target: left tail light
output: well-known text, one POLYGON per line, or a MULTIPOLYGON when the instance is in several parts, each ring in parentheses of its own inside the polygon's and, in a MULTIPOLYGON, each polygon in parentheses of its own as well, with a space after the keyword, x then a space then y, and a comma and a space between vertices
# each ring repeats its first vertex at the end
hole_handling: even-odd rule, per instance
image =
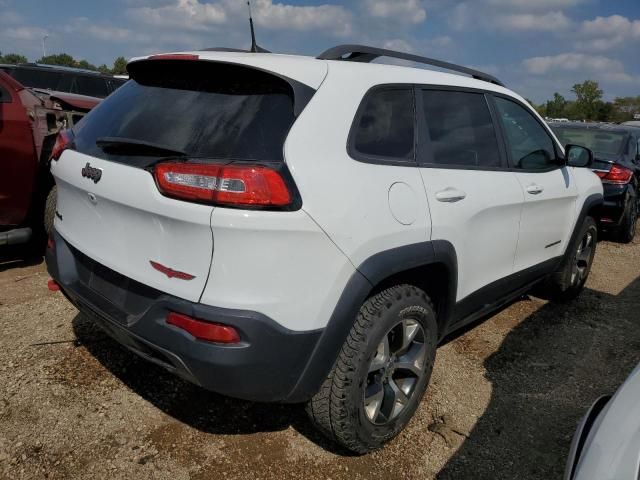
POLYGON ((57 161, 60 157, 64 150, 68 149, 73 148, 73 134, 71 130, 61 130, 58 134, 56 141, 54 145, 51 153, 50 160, 54 160, 57 161))
POLYGON ((154 174, 159 190, 166 196, 184 200, 215 205, 245 207, 283 207, 288 206, 294 201, 290 190, 281 174, 275 169, 262 165, 229 164, 225 165, 181 162, 164 162, 156 165, 154 169, 154 174))
POLYGON ((609 171, 594 171, 601 179, 602 183, 613 184, 626 184, 630 182, 633 176, 633 171, 624 167, 618 166, 615 163, 609 171))

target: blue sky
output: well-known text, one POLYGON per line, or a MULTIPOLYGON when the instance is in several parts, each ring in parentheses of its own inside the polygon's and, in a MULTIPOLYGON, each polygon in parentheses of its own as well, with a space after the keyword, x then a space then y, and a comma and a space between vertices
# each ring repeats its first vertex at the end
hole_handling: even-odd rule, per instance
MULTIPOLYGON (((548 99, 556 90, 569 98, 572 84, 591 78, 600 83, 608 99, 625 95, 640 95, 640 0, 355 0, 347 1, 325 0, 252 0, 259 44, 273 51, 316 55, 330 46, 342 43, 361 43, 413 52, 483 69, 497 76, 513 89, 537 102, 548 99)), ((248 47, 249 39, 245 0, 115 0, 105 1, 69 0, 0 0, 0 51, 22 53, 32 61, 42 55, 42 36, 48 35, 46 42, 47 53, 65 52, 95 64, 110 63, 119 55, 128 57, 156 52, 195 49, 214 46, 248 47)))

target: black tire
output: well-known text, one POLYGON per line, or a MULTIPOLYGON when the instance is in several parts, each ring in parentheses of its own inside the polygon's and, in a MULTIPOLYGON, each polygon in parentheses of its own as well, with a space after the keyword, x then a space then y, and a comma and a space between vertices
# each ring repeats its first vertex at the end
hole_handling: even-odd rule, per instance
POLYGON ((559 270, 552 275, 549 279, 546 286, 546 290, 549 296, 552 300, 562 302, 571 300, 577 297, 583 289, 589 274, 592 265, 596 250, 598 230, 594 219, 588 216, 583 221, 583 223, 575 240, 568 248, 567 252, 559 270))
POLYGON ((412 417, 422 398, 429 382, 434 362, 438 335, 436 317, 431 301, 424 291, 410 285, 399 285, 387 289, 368 299, 363 305, 330 373, 319 391, 307 405, 307 413, 314 424, 329 438, 353 452, 363 454, 379 448, 398 434, 412 417), (385 344, 389 359, 385 363, 385 344), (386 366, 376 369, 380 364, 386 366))
POLYGON ((627 207, 623 215, 623 219, 616 233, 616 241, 623 243, 628 243, 632 242, 635 236, 638 217, 638 204, 635 195, 629 199, 627 207))
POLYGON ((46 198, 44 207, 43 220, 43 225, 46 235, 49 235, 53 228, 54 221, 55 217, 57 197, 57 186, 53 185, 46 198))

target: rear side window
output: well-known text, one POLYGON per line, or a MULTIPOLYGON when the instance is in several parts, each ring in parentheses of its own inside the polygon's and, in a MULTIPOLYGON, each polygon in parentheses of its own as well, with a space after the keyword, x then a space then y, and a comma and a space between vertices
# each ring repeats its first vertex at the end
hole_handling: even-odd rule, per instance
POLYGON ((153 160, 150 153, 107 152, 97 146, 96 141, 103 137, 113 137, 144 142, 183 152, 190 158, 224 159, 258 161, 283 161, 283 145, 294 120, 294 91, 288 81, 269 73, 242 66, 210 62, 168 61, 154 60, 131 64, 129 68, 132 79, 119 88, 96 108, 75 128, 77 149, 83 153, 124 163, 143 165, 153 160))
POLYGON ((356 120, 354 134, 351 147, 352 154, 357 158, 363 156, 370 159, 395 159, 403 161, 410 161, 414 159, 415 134, 414 129, 414 96, 412 88, 390 88, 376 90, 367 95, 361 108, 359 116, 356 120))
POLYGON ((105 98, 109 93, 105 79, 99 77, 83 76, 76 76, 74 93, 101 98, 105 98))
POLYGON ((498 143, 489 108, 483 93, 429 90, 422 90, 422 105, 430 139, 431 158, 427 162, 443 166, 455 166, 489 168, 502 166, 498 143))

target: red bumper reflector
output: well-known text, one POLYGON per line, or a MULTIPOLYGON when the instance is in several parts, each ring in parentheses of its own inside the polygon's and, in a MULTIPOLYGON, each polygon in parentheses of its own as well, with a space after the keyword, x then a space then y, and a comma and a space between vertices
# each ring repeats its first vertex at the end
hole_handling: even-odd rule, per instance
POLYGON ((197 339, 211 342, 231 344, 240 342, 240 337, 236 329, 230 326, 226 325, 199 320, 186 315, 172 312, 167 315, 166 322, 169 324, 185 330, 197 339))
POLYGON ((53 292, 56 292, 60 290, 60 286, 59 285, 55 280, 51 279, 49 279, 47 283, 47 289, 53 292))

